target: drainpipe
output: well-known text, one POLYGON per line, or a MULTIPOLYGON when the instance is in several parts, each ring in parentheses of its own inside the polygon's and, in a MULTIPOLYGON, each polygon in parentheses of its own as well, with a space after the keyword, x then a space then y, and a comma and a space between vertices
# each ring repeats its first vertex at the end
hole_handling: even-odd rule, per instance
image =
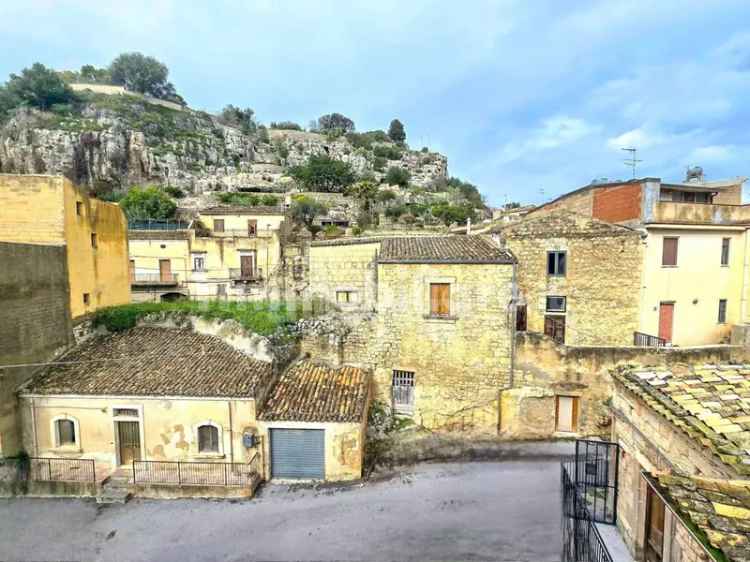
POLYGON ((233 426, 231 401, 228 400, 227 403, 228 408, 229 426, 229 432, 230 442, 229 444, 230 462, 234 464, 233 443, 233 426))

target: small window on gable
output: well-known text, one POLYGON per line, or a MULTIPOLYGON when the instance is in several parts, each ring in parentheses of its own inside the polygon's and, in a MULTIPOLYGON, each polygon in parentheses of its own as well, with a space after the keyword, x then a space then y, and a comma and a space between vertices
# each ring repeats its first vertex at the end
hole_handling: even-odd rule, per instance
POLYGON ((722 238, 721 261, 721 266, 725 266, 729 265, 730 245, 731 238, 722 238))
POLYGON ((219 453, 219 432, 216 426, 206 424, 198 427, 198 437, 199 453, 219 453))
POLYGON ((727 299, 719 299, 718 319, 718 323, 722 324, 726 323, 727 319, 727 299))
POLYGON ((91 233, 91 244, 92 248, 97 248, 97 234, 95 233, 91 233))
POLYGON ((566 274, 567 263, 565 251, 548 251, 547 272, 549 276, 565 276, 566 274))
POLYGON ((430 316, 450 316, 450 283, 430 283, 430 316))
POLYGON ((76 201, 76 212, 77 216, 83 216, 83 202, 79 201, 76 201))
POLYGON ((677 266, 678 244, 678 237, 664 237, 663 240, 662 266, 677 266))
POLYGON ((224 219, 214 219, 213 223, 215 232, 223 232, 225 231, 224 226, 224 219))
POLYGON ((55 421, 55 434, 56 446, 61 447, 74 445, 77 443, 75 423, 71 420, 67 419, 60 419, 55 421))
POLYGON ((557 312, 562 313, 566 312, 566 297, 562 296, 547 296, 546 299, 546 312, 557 312))

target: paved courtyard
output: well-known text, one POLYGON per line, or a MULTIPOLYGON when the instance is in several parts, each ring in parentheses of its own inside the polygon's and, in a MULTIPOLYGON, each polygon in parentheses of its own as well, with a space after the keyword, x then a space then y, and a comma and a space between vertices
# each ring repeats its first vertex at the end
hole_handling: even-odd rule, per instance
POLYGON ((0 500, 0 560, 153 560, 185 562, 195 560, 452 560, 558 561, 560 551, 559 462, 553 457, 492 462, 425 464, 414 467, 393 478, 353 486, 312 489, 268 484, 255 500, 243 502, 188 500, 160 501, 133 500, 127 504, 102 507, 90 501, 55 499, 24 499, 0 500))

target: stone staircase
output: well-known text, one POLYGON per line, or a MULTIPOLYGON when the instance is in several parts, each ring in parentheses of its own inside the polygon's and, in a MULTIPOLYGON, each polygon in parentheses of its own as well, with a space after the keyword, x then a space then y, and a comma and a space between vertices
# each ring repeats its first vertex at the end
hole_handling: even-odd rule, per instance
POLYGON ((97 496, 97 503, 108 504, 112 504, 116 503, 123 504, 130 500, 131 494, 129 489, 132 473, 128 468, 120 468, 107 478, 102 487, 101 495, 97 496))

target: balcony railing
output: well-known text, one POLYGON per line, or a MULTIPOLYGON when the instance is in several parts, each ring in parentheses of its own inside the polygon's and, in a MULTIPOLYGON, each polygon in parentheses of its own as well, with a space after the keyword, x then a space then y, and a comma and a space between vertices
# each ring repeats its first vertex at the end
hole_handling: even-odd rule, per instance
POLYGON ((251 232, 246 229, 227 229, 219 231, 206 229, 202 229, 196 232, 197 236, 202 237, 226 237, 249 238, 268 238, 272 237, 274 230, 266 229, 259 229, 255 232, 251 232))
POLYGON ((133 484, 188 486, 209 486, 242 487, 252 486, 256 480, 260 478, 260 468, 258 456, 256 455, 247 463, 203 462, 164 461, 132 461, 133 484))
POLYGON ((258 268, 250 271, 239 268, 229 268, 229 275, 230 279, 234 281, 255 282, 259 282, 263 280, 262 268, 258 268))
POLYGON ((84 482, 96 482, 96 476, 95 461, 92 459, 75 459, 35 457, 29 457, 29 479, 37 481, 84 482))
POLYGON ((147 219, 143 220, 132 220, 128 222, 128 230, 180 230, 189 229, 190 223, 184 221, 164 219, 163 220, 153 219, 147 219))
POLYGON ((174 273, 168 273, 164 274, 160 273, 136 273, 131 276, 131 285, 138 286, 136 285, 157 286, 175 286, 179 284, 178 274, 174 273))
POLYGON ((638 347, 654 347, 659 348, 664 347, 668 342, 664 339, 659 337, 636 331, 634 334, 634 345, 638 347))

